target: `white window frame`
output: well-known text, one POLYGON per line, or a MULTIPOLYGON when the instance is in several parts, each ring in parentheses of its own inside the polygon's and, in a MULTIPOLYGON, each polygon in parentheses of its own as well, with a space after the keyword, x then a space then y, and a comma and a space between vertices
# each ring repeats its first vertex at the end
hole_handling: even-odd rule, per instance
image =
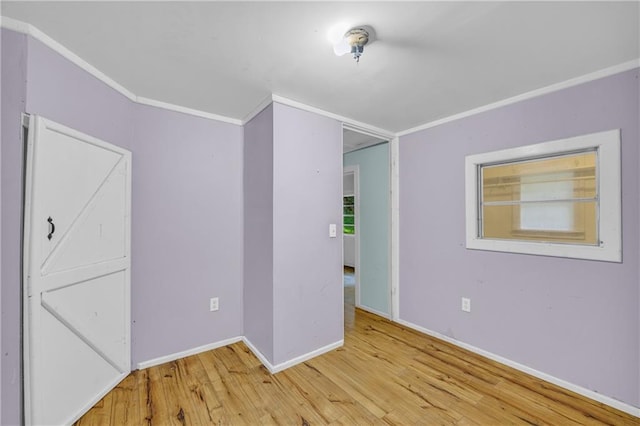
POLYGON ((613 130, 492 152, 465 156, 466 230, 466 248, 473 249, 550 256, 616 262, 622 262, 621 209, 621 178, 620 129, 613 130), (589 149, 596 149, 598 153, 596 167, 599 202, 597 221, 600 241, 598 245, 587 245, 517 240, 486 239, 481 237, 479 195, 481 184, 479 177, 480 167, 493 164, 526 160, 564 154, 589 149))

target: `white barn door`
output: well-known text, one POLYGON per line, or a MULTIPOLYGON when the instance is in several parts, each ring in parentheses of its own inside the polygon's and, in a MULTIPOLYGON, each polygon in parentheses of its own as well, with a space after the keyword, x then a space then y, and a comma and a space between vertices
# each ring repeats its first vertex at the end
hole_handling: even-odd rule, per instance
POLYGON ((25 424, 48 425, 68 424, 75 421, 130 372, 130 220, 131 156, 130 152, 37 116, 31 116, 29 125, 26 170, 24 252, 24 326, 25 424))

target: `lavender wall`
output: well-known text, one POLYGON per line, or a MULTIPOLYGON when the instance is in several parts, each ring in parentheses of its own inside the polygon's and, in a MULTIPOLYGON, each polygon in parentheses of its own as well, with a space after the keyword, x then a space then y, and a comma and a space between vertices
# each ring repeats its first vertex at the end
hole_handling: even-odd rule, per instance
POLYGON ((3 29, 2 48, 2 219, 2 424, 19 424, 21 420, 20 363, 20 308, 22 304, 20 293, 22 149, 20 137, 20 112, 38 114, 133 151, 132 283, 133 363, 242 335, 242 127, 216 122, 136 104, 37 41, 3 29), (208 312, 208 299, 214 296, 220 297, 220 310, 214 313, 208 312))
POLYGON ((242 173, 242 127, 195 117, 147 106, 137 105, 133 154, 133 172, 132 268, 133 362, 140 362, 242 335, 242 252, 243 248, 242 173), (219 297, 220 309, 216 312, 209 312, 210 297, 219 297))
MULTIPOLYGON (((18 58, 26 59, 23 70, 26 74, 26 101, 20 111, 40 115, 123 147, 130 148, 132 131, 132 103, 126 98, 91 76, 36 40, 7 31, 9 42, 8 50, 10 64, 18 58)), ((6 141, 3 137, 2 145, 6 176, 2 175, 3 199, 3 270, 6 274, 2 281, 3 323, 3 374, 3 392, 2 397, 3 413, 2 424, 19 424, 21 414, 20 369, 21 297, 20 268, 21 246, 22 190, 23 156, 22 147, 19 141, 6 141)), ((12 117, 8 122, 16 123, 12 117)), ((3 129, 6 120, 3 115, 3 129)))
POLYGON ((400 318, 586 388, 635 406, 640 406, 639 243, 639 101, 638 73, 637 69, 400 137, 400 318), (622 128, 623 264, 470 250, 465 249, 464 155, 519 146, 606 130, 622 128), (462 296, 472 298, 472 313, 459 310, 462 296))
POLYGON ((47 118, 113 144, 131 150, 133 139, 134 104, 127 98, 69 61, 37 40, 28 37, 27 97, 26 108, 28 113, 41 115, 47 118))
POLYGON ((273 199, 273 107, 271 104, 244 126, 244 335, 269 361, 273 363, 273 199))
POLYGON ((27 54, 27 36, 3 29, 1 33, 1 59, 1 131, 0 162, 1 183, 0 202, 2 206, 0 227, 1 233, 0 264, 1 338, 0 367, 1 377, 1 410, 0 424, 7 425, 19 424, 21 412, 20 343, 21 297, 20 292, 22 193, 22 149, 21 113, 25 110, 27 54))
POLYGON ((329 223, 340 224, 342 211, 342 125, 338 121, 274 102, 273 199, 273 222, 274 360, 276 365, 339 341, 343 338, 342 242, 339 226, 338 238, 328 238, 329 223))

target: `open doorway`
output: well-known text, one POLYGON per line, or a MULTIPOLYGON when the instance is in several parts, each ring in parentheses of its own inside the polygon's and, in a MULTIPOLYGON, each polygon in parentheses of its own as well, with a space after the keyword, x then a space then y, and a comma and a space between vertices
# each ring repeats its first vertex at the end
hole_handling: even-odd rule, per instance
POLYGON ((348 128, 343 128, 343 244, 345 324, 348 328, 356 307, 389 318, 391 317, 391 267, 390 244, 391 202, 390 161, 389 142, 382 137, 348 128))
POLYGON ((356 232, 358 228, 358 217, 359 209, 357 202, 359 199, 358 189, 359 187, 358 182, 359 172, 357 164, 356 166, 345 166, 343 169, 343 276, 344 298, 344 310, 345 326, 353 325, 356 302, 356 289, 360 287, 356 285, 358 279, 356 266, 359 253, 359 246, 356 232))

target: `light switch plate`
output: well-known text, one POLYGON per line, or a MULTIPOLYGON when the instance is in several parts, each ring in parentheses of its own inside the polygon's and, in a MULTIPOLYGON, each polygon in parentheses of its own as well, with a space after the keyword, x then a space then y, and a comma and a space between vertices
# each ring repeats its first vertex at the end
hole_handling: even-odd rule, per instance
POLYGON ((330 224, 329 227, 329 235, 332 239, 333 238, 337 237, 337 228, 336 224, 330 224))

